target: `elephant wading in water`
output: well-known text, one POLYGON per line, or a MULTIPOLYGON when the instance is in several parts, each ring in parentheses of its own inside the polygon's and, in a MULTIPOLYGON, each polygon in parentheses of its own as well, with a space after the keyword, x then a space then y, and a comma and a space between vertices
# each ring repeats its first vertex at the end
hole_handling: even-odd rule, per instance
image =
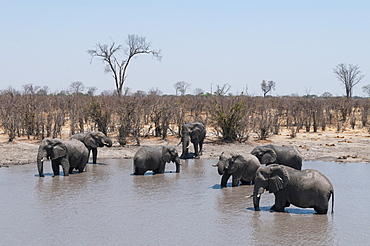
POLYGON ((182 126, 182 140, 181 138, 182 146, 182 153, 180 158, 182 159, 186 159, 190 158, 188 148, 189 150, 189 142, 193 143, 194 149, 194 158, 199 158, 202 152, 203 144, 206 134, 206 129, 204 125, 202 123, 198 122, 193 122, 191 123, 184 123, 182 126))
POLYGON ((334 202, 334 189, 328 178, 319 171, 312 169, 298 170, 282 165, 272 164, 272 165, 261 167, 257 170, 254 187, 253 198, 254 207, 255 211, 259 211, 260 195, 266 190, 275 195, 275 203, 271 208, 271 210, 279 212, 284 212, 284 208, 288 207, 292 204, 298 207, 305 208, 313 208, 318 214, 326 214, 328 210, 328 205, 331 195, 332 197, 332 212, 333 214, 334 202))
POLYGON ((61 165, 65 176, 67 176, 71 173, 74 168, 78 170, 78 172, 83 172, 87 162, 88 158, 88 150, 83 143, 79 141, 74 139, 66 141, 60 139, 54 138, 56 139, 44 138, 41 143, 38 150, 37 161, 38 170, 40 177, 44 177, 43 170, 43 161, 46 159, 51 159, 52 168, 54 175, 59 175, 59 165, 61 165))
POLYGON ((218 167, 218 174, 223 175, 221 179, 221 187, 226 187, 228 179, 232 174, 232 186, 234 187, 239 185, 239 180, 243 184, 247 184, 254 183, 255 175, 257 170, 260 166, 260 162, 254 155, 248 154, 244 157, 240 155, 234 154, 225 154, 223 151, 220 156, 217 164, 213 165, 214 167, 218 167))
POLYGON ((177 150, 173 147, 163 146, 154 147, 142 146, 136 153, 134 157, 134 175, 144 175, 145 171, 152 170, 156 174, 164 173, 166 163, 173 162, 176 164, 176 173, 180 173, 180 161, 177 150))
POLYGON ((79 133, 75 134, 70 138, 72 139, 76 139, 84 143, 89 152, 88 157, 90 156, 90 152, 92 151, 93 159, 93 164, 97 164, 97 152, 98 154, 97 148, 100 147, 105 147, 103 146, 111 147, 112 145, 112 140, 105 135, 104 133, 100 132, 88 132, 86 133, 79 133))
POLYGON ((274 164, 278 164, 288 166, 300 170, 302 169, 302 156, 294 146, 284 146, 282 147, 270 144, 266 145, 257 147, 252 150, 251 154, 256 156, 259 160, 261 164, 267 164, 265 165, 274 164))

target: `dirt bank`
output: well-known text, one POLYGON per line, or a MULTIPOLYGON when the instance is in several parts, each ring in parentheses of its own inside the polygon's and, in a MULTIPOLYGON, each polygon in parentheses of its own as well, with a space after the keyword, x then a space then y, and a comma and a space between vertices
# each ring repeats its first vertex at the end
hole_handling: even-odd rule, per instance
MULTIPOLYGON (((216 159, 222 151, 233 151, 239 153, 248 153, 256 146, 270 143, 278 145, 292 145, 296 146, 303 156, 304 160, 309 161, 346 162, 361 162, 366 163, 370 162, 370 155, 368 149, 370 145, 370 134, 364 131, 355 130, 338 133, 334 131, 330 131, 319 133, 298 133, 296 138, 291 138, 288 133, 284 133, 277 135, 273 135, 266 141, 259 141, 250 136, 250 140, 244 143, 223 143, 208 135, 204 145, 203 156, 200 158, 216 159)), ((4 135, 0 137, 0 153, 2 157, 0 162, 0 166, 7 166, 17 164, 23 164, 34 163, 36 160, 37 151, 40 140, 29 140, 20 138, 11 143, 7 143, 7 139, 4 135)), ((132 158, 139 147, 132 144, 121 148, 114 138, 114 142, 113 147, 109 148, 105 147, 99 149, 98 158, 132 158)), ((147 145, 151 146, 162 145, 170 145, 175 146, 179 143, 179 139, 171 137, 166 142, 157 138, 141 139, 141 145, 147 145)), ((179 153, 181 153, 181 146, 177 146, 179 153)), ((194 151, 191 146, 190 151, 194 151)))

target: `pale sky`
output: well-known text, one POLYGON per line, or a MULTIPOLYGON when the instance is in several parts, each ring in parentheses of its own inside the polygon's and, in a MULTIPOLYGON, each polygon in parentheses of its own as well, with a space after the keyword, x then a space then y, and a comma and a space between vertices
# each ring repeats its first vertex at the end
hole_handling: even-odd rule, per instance
POLYGON ((192 93, 194 89, 200 88, 207 92, 219 85, 230 84, 232 93, 239 93, 248 87, 248 93, 255 96, 262 95, 261 86, 262 80, 272 80, 276 82, 276 89, 271 95, 278 96, 296 94, 303 95, 307 93, 320 95, 327 91, 335 95, 341 96, 345 94, 344 88, 333 72, 333 68, 340 63, 358 65, 365 76, 355 88, 353 95, 364 96, 362 86, 370 84, 370 1, 366 0, 342 1, 338 0, 285 1, 269 0, 262 1, 248 0, 241 1, 196 0, 192 1, 178 0, 137 0, 133 1, 111 0, 98 1, 88 0, 0 0, 0 90, 12 87, 20 90, 26 84, 48 86, 52 92, 68 89, 71 82, 80 81, 87 87, 94 86, 98 88, 98 93, 104 90, 115 90, 114 82, 110 74, 104 73, 104 64, 96 59, 90 64, 91 57, 86 51, 94 48, 96 43, 110 44, 112 39, 118 44, 125 44, 128 33, 146 37, 153 47, 162 51, 162 61, 159 62, 147 55, 140 55, 130 63, 125 85, 133 91, 150 89, 157 86, 165 94, 175 94, 174 83, 182 80, 192 85, 187 92, 192 93))

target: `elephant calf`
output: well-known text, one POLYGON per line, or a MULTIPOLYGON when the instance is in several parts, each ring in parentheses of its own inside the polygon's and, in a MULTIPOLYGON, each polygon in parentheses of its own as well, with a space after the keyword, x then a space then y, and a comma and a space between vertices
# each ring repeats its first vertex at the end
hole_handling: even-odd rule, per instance
POLYGON ((247 184, 254 183, 255 175, 257 170, 260 166, 260 162, 254 155, 248 154, 244 157, 240 155, 234 154, 225 154, 223 151, 220 156, 217 164, 213 165, 214 167, 218 167, 218 174, 223 175, 221 179, 221 187, 226 187, 228 179, 232 174, 232 187, 238 186, 240 181, 243 184, 247 184))
POLYGON ((259 212, 260 195, 266 190, 275 195, 275 203, 271 208, 272 211, 283 212, 285 207, 289 207, 292 204, 298 207, 305 208, 313 208, 318 214, 326 214, 328 210, 328 205, 331 195, 332 197, 332 212, 333 214, 334 202, 334 189, 328 178, 319 171, 312 169, 298 170, 282 165, 272 164, 272 165, 260 167, 257 171, 255 181, 253 196, 254 209, 259 212))
POLYGON ((180 161, 177 150, 173 147, 164 146, 154 147, 142 146, 136 153, 134 157, 134 175, 144 175, 145 171, 152 170, 155 174, 164 173, 166 163, 173 162, 176 164, 176 172, 179 173, 180 171, 180 161))

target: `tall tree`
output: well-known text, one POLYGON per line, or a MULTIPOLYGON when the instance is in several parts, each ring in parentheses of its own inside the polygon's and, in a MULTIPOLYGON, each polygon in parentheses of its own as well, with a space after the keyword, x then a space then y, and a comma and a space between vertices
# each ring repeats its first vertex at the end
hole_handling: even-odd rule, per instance
POLYGON ((266 97, 267 93, 270 92, 275 89, 275 84, 277 84, 273 81, 268 81, 267 83, 264 79, 261 84, 261 88, 263 92, 263 96, 266 97))
POLYGON ((130 62, 133 57, 140 54, 149 54, 156 58, 159 62, 161 59, 161 51, 152 49, 151 43, 147 42, 145 37, 140 36, 136 35, 128 35, 126 43, 129 48, 124 48, 123 45, 118 45, 113 41, 110 45, 97 43, 95 49, 88 51, 92 58, 96 57, 101 60, 106 64, 105 71, 107 73, 111 73, 114 79, 118 95, 121 96, 122 95, 123 87, 125 80, 127 76, 127 69, 130 62))
POLYGON ((179 91, 180 95, 184 96, 186 94, 186 90, 192 85, 188 83, 187 83, 184 81, 179 81, 174 84, 174 87, 176 91, 176 96, 177 96, 179 91))
POLYGON ((353 87, 361 81, 364 76, 361 73, 358 66, 356 65, 349 64, 349 65, 342 63, 337 65, 334 69, 334 73, 336 74, 338 79, 344 84, 346 92, 346 96, 347 98, 351 98, 352 97, 353 87))

